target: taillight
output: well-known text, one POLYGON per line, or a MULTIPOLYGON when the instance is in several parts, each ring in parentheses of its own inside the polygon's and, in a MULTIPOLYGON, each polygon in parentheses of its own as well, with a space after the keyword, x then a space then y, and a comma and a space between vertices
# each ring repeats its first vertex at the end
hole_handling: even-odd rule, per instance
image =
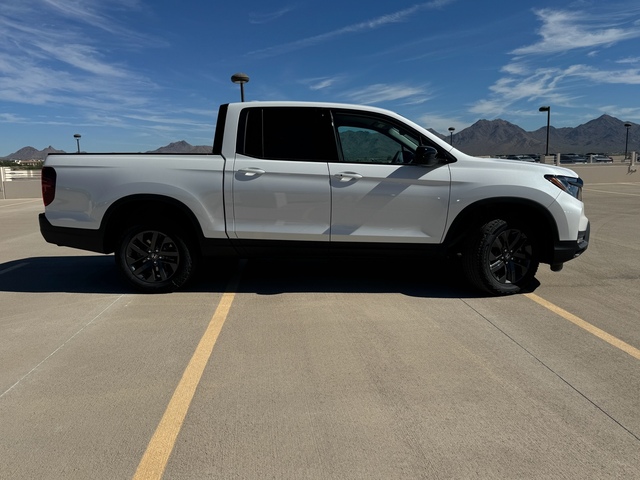
POLYGON ((52 203, 55 197, 56 184, 56 180, 57 176, 54 167, 42 167, 41 183, 42 191, 42 196, 45 207, 46 206, 52 203))

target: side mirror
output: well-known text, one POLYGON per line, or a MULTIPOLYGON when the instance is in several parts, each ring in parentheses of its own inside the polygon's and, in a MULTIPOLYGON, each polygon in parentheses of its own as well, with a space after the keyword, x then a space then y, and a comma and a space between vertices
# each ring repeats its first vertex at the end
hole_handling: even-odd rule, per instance
POLYGON ((437 154, 436 148, 429 146, 421 146, 423 145, 417 147, 415 154, 415 158, 414 163, 423 165, 432 166, 438 163, 437 154))

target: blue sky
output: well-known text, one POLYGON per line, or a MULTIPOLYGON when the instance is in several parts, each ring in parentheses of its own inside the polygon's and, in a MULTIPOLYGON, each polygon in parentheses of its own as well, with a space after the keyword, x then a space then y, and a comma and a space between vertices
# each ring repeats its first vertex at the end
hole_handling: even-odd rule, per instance
POLYGON ((77 148, 73 135, 80 133, 83 151, 148 151, 182 139, 194 145, 211 145, 218 104, 240 100, 240 88, 229 80, 233 73, 244 72, 251 78, 245 86, 246 100, 307 100, 370 104, 393 110, 446 135, 448 126, 460 131, 481 119, 504 119, 530 131, 546 126, 546 114, 538 112, 539 105, 551 105, 551 124, 556 127, 574 127, 605 114, 640 124, 640 4, 637 0, 587 1, 441 0, 417 1, 253 0, 230 2, 199 0, 2 0, 0 7, 0 157, 28 145, 40 149, 50 146, 72 152, 77 148))

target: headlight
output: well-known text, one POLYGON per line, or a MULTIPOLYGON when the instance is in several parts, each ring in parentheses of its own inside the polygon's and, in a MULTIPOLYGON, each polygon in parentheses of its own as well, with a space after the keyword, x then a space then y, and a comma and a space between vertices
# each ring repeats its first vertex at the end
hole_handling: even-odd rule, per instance
POLYGON ((559 175, 545 175, 545 178, 553 184, 562 190, 579 200, 582 200, 582 194, 583 182, 581 178, 570 177, 559 175))

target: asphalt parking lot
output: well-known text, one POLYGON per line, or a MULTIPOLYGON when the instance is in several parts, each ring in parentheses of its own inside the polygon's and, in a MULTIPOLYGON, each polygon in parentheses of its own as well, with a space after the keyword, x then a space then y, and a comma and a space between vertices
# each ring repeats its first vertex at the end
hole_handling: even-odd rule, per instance
POLYGON ((640 183, 589 184, 583 193, 592 230, 589 251, 556 274, 541 265, 533 293, 502 298, 482 297, 459 282, 455 270, 428 262, 400 263, 285 261, 264 260, 226 264, 206 263, 199 280, 185 291, 164 295, 142 295, 131 292, 119 281, 112 258, 46 244, 38 232, 37 216, 43 209, 40 199, 0 199, 0 479, 118 479, 123 478, 228 479, 555 478, 640 478, 640 183))

